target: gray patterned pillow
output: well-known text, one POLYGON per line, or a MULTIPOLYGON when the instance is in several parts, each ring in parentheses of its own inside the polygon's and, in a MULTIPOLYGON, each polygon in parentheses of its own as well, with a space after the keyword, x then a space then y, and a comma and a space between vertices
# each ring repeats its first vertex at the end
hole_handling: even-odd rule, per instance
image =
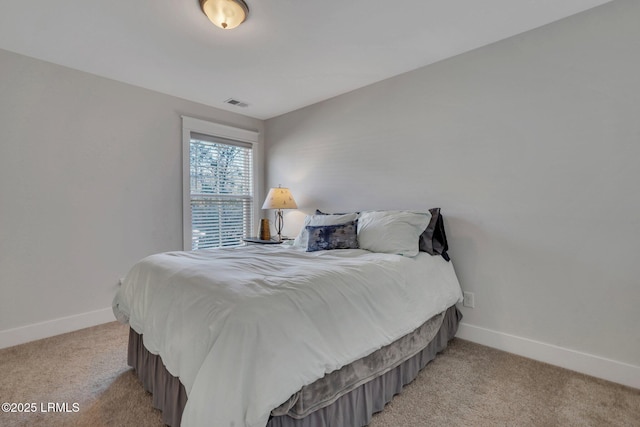
POLYGON ((307 252, 312 252, 321 250, 344 249, 358 249, 357 232, 356 221, 352 221, 344 224, 317 226, 306 226, 305 228, 309 235, 307 248, 307 252))

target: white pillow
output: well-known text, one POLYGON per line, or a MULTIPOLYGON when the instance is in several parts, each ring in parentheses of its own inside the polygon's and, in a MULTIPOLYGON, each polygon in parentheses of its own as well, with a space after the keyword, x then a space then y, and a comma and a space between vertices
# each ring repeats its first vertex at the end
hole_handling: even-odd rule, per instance
POLYGON ((294 241, 293 246, 307 248, 308 244, 308 233, 306 230, 306 226, 313 226, 336 225, 348 223, 356 220, 358 216, 357 212, 348 214, 338 215, 309 215, 305 217, 304 223, 300 232, 294 241))
POLYGON ((357 229, 358 243, 361 249, 366 249, 373 252, 396 254, 411 257, 416 256, 419 251, 419 238, 430 222, 431 216, 430 212, 422 213, 403 211, 369 211, 360 213, 357 229))

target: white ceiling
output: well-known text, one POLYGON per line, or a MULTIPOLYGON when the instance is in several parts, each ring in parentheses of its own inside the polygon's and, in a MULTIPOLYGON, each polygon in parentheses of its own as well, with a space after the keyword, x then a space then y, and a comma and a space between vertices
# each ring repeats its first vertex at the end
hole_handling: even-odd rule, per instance
POLYGON ((0 0, 0 48, 157 91, 261 119, 267 119, 520 33, 610 1, 606 0, 247 0, 250 10, 249 19, 235 30, 222 30, 212 25, 201 11, 198 0, 0 0), (235 107, 222 102, 231 97, 251 104, 246 108, 235 107))

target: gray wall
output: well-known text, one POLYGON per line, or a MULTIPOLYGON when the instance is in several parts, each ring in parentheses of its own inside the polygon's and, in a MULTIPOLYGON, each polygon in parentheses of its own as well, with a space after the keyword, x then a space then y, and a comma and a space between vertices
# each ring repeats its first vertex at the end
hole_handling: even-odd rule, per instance
POLYGON ((301 210, 287 213, 285 233, 296 235, 304 214, 319 208, 329 211, 400 208, 423 209, 440 206, 445 214, 452 255, 463 289, 475 293, 476 309, 462 309, 467 324, 640 366, 640 261, 640 166, 640 2, 621 0, 509 39, 270 120, 266 122, 267 185, 289 185, 301 210))
POLYGON ((182 249, 181 114, 262 132, 264 122, 0 50, 0 331, 109 308, 118 282, 137 259, 156 252, 182 249))

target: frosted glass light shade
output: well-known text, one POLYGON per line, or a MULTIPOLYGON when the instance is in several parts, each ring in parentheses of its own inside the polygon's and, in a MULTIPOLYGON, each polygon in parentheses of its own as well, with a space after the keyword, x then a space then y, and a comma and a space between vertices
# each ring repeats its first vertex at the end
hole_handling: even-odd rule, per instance
POLYGON ((249 12, 248 7, 243 0, 200 0, 201 7, 203 11, 212 23, 222 29, 232 29, 240 25, 246 18, 249 12))
POLYGON ((271 188, 268 194, 262 207, 262 209, 297 209, 297 205, 289 189, 287 188, 277 187, 279 188, 271 188))

